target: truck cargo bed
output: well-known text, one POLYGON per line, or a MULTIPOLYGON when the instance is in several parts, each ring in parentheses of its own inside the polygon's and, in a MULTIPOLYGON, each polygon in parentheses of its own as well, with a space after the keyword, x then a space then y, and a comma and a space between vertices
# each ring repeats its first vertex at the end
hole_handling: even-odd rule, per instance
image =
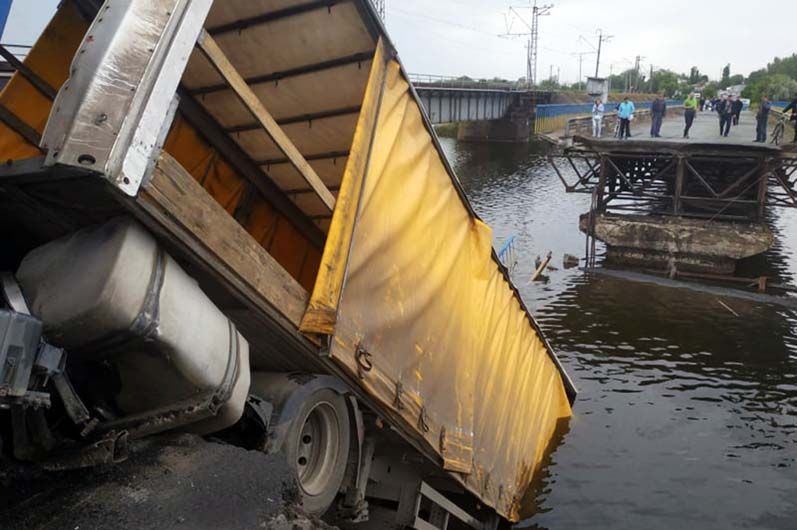
POLYGON ((10 161, 0 169, 0 242, 5 252, 1 266, 14 271, 23 255, 36 246, 86 226, 128 214, 143 223, 249 341, 252 370, 332 374, 341 379, 367 410, 388 424, 444 474, 507 519, 518 520, 522 502, 569 416, 575 389, 492 249, 492 231, 473 211, 443 151, 370 1, 138 0, 106 4, 99 18, 93 0, 66 1, 0 97, 0 156, 10 161))

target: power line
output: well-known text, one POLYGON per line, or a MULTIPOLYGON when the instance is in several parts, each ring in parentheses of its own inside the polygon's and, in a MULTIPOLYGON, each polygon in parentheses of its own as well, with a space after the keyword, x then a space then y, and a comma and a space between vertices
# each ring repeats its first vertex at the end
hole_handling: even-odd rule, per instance
POLYGON ((390 11, 405 15, 424 19, 441 24, 466 30, 478 33, 492 37, 497 37, 497 35, 472 26, 470 26, 431 16, 391 6, 390 11))
POLYGON ((516 36, 524 36, 528 37, 526 62, 526 68, 527 72, 526 77, 528 83, 532 85, 536 84, 537 76, 538 51, 539 31, 539 17, 549 15, 553 5, 547 5, 537 6, 537 0, 533 0, 532 4, 528 6, 509 7, 509 12, 510 18, 507 19, 507 31, 505 36, 509 37, 516 36), (511 28, 513 20, 519 20, 528 30, 528 32, 512 33, 511 28), (532 13, 531 23, 527 22, 525 18, 518 12, 518 9, 531 9, 532 13))

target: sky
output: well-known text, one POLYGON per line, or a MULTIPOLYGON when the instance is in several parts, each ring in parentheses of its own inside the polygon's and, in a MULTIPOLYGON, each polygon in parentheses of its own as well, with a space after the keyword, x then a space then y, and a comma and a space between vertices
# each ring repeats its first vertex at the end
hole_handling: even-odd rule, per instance
MULTIPOLYGON (((547 0, 553 6, 548 16, 540 17, 540 34, 537 79, 542 80, 558 73, 561 82, 575 83, 579 76, 578 53, 595 52, 598 28, 613 37, 603 45, 600 76, 632 67, 637 55, 641 56, 642 70, 665 68, 686 73, 693 65, 713 79, 719 79, 723 65, 730 63, 732 73, 747 74, 764 66, 776 56, 787 56, 797 52, 797 43, 794 39, 794 22, 797 18, 797 0, 769 0, 759 3, 736 0, 709 2, 702 0, 547 0)), ((410 73, 516 79, 525 75, 526 37, 499 37, 508 33, 527 32, 523 22, 509 11, 510 6, 530 6, 530 0, 387 0, 386 26, 407 69, 410 73)), ((59 0, 15 0, 2 42, 31 45, 54 11, 59 0)), ((582 76, 594 74, 596 55, 583 55, 582 76)), ((531 9, 516 8, 518 15, 531 22, 531 9)))
MULTIPOLYGON (((797 43, 794 39, 794 22, 797 18, 797 0, 769 0, 760 3, 735 0, 720 2, 674 0, 662 1, 638 0, 548 0, 545 4, 555 4, 548 16, 540 17, 540 33, 537 77, 540 81, 559 71, 560 82, 575 83, 579 75, 577 52, 592 52, 597 45, 597 30, 614 37, 603 45, 600 74, 616 73, 632 66, 636 56, 641 56, 642 71, 649 71, 650 66, 688 73, 693 64, 712 79, 720 77, 723 66, 730 63, 732 73, 747 74, 764 66, 776 56, 787 56, 797 52, 797 43)), ((525 75, 525 37, 503 38, 497 35, 528 30, 521 21, 509 13, 509 6, 530 6, 529 0, 387 0, 386 26, 408 71, 412 73, 514 79, 525 75)), ((583 55, 583 75, 594 75, 596 55, 583 55)), ((531 9, 516 9, 527 21, 531 22, 531 9)))

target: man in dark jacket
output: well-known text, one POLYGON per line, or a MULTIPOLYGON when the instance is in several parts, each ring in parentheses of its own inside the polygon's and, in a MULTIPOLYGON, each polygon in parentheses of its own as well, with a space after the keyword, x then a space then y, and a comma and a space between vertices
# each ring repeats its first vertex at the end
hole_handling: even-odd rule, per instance
POLYGON ((733 125, 735 126, 739 124, 740 114, 743 109, 744 105, 740 97, 736 97, 733 101, 733 125))
POLYGON ((663 120, 666 114, 667 107, 662 93, 658 93, 651 105, 651 121, 652 121, 650 133, 651 137, 659 138, 663 120))
POLYGON ((795 130, 795 137, 793 141, 795 143, 797 143, 797 94, 795 96, 787 107, 783 109, 784 114, 791 111, 791 121, 794 122, 795 130))
POLYGON ((723 96, 717 107, 717 111, 719 116, 720 136, 728 137, 731 125, 733 112, 733 103, 731 99, 723 96))
POLYGON ((766 142, 768 120, 771 107, 769 100, 767 96, 763 96, 756 116, 757 123, 756 134, 756 138, 755 142, 762 143, 766 142))

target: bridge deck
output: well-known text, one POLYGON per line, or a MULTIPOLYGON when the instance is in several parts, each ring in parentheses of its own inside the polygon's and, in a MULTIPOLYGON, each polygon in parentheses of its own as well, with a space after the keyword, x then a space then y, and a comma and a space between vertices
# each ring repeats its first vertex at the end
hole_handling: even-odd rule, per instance
MULTIPOLYGON (((660 138, 650 138, 650 131, 651 125, 649 119, 639 123, 631 123, 631 140, 643 140, 659 142, 711 143, 726 144, 752 144, 756 134, 756 122, 754 113, 750 111, 743 111, 740 117, 739 125, 732 126, 728 137, 720 136, 718 115, 714 112, 704 111, 697 114, 690 131, 690 139, 684 139, 683 135, 685 124, 684 117, 680 115, 671 115, 663 121, 660 138)), ((604 129, 604 140, 615 140, 612 136, 613 131, 604 129)))

